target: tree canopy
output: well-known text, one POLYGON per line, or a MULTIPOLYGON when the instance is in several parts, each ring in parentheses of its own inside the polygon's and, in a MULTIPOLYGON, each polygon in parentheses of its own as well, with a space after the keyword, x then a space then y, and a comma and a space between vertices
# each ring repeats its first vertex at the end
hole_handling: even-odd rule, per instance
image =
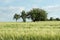
POLYGON ((45 10, 37 8, 33 8, 33 9, 28 12, 27 11, 28 16, 33 20, 31 21, 45 21, 47 18, 47 14, 45 10))
POLYGON ((21 16, 20 16, 21 18, 22 16, 23 22, 26 22, 26 14, 24 10, 21 12, 21 16))
POLYGON ((13 18, 14 19, 16 19, 16 23, 17 21, 20 17, 20 15, 16 13, 15 14, 13 18))
POLYGON ((14 15, 14 19, 16 19, 16 21, 20 18, 22 18, 24 23, 25 21, 26 23, 26 18, 31 18, 31 19, 33 22, 38 21, 46 21, 47 19, 47 12, 45 10, 37 8, 33 8, 33 9, 27 12, 24 11, 24 9, 21 13, 21 15, 17 14, 14 15))

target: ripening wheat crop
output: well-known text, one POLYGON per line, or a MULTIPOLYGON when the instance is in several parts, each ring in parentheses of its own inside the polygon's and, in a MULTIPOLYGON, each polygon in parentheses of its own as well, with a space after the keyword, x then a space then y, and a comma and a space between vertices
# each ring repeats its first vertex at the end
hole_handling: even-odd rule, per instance
POLYGON ((4 22, 6 23, 1 22, 0 25, 0 40, 60 40, 60 21, 43 21, 41 22, 25 22, 27 23, 20 22, 22 23, 16 22, 4 22))

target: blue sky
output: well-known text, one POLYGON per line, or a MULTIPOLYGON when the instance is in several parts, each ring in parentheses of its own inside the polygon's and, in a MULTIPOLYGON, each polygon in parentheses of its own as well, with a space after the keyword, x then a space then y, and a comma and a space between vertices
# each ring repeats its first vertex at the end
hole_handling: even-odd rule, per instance
MULTIPOLYGON (((0 22, 12 22, 10 21, 14 22, 16 20, 13 20, 13 15, 16 13, 20 14, 21 11, 24 10, 28 11, 33 8, 40 8, 46 10, 48 14, 48 18, 51 17, 55 17, 53 18, 59 17, 60 19, 60 0, 0 0, 0 22)), ((22 21, 22 19, 19 19, 19 21, 22 21)))

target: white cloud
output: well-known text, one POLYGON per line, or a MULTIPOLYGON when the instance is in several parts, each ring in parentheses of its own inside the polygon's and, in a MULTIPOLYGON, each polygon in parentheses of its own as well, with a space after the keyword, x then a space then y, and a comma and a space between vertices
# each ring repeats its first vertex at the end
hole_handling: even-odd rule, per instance
POLYGON ((16 13, 20 14, 21 11, 26 9, 24 8, 26 7, 15 7, 9 6, 11 7, 0 7, 0 21, 5 20, 3 21, 7 21, 8 19, 8 21, 13 20, 13 15, 16 13))
POLYGON ((44 1, 42 0, 34 0, 32 1, 39 2, 44 1))
POLYGON ((25 7, 16 7, 11 6, 7 7, 0 7, 0 11, 6 11, 4 12, 8 11, 6 12, 11 11, 12 11, 15 12, 13 11, 18 12, 16 11, 22 12, 20 11, 25 10, 25 7))
POLYGON ((38 8, 38 6, 37 5, 33 5, 32 8, 38 8))
POLYGON ((7 3, 13 2, 15 0, 0 0, 0 2, 7 3))
POLYGON ((21 12, 23 10, 25 10, 25 7, 15 7, 9 6, 11 7, 7 7, 11 10, 19 10, 21 12))
POLYGON ((51 17, 56 17, 54 18, 59 17, 60 17, 60 5, 51 5, 53 6, 49 6, 41 7, 49 13, 48 16, 51 17))
POLYGON ((20 14, 21 11, 26 9, 23 7, 0 7, 0 17, 4 17, 5 15, 5 17, 9 16, 12 16, 16 13, 20 14), (6 15, 7 15, 8 16, 6 16, 6 15))
POLYGON ((59 12, 60 10, 60 5, 54 5, 52 6, 47 6, 42 8, 46 10, 49 12, 59 12))

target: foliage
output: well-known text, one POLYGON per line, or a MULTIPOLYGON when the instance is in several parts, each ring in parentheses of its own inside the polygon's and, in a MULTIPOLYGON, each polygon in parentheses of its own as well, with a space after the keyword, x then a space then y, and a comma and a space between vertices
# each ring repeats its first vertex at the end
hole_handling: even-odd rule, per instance
POLYGON ((15 14, 13 18, 14 19, 16 19, 16 23, 17 21, 20 17, 20 15, 19 14, 15 14))
POLYGON ((60 21, 60 19, 58 18, 53 19, 53 17, 50 17, 50 19, 47 18, 47 14, 48 14, 45 10, 37 8, 33 8, 33 9, 27 12, 26 12, 23 10, 22 9, 21 15, 17 14, 14 15, 13 19, 16 19, 16 21, 20 18, 22 18, 24 23, 25 21, 26 23, 26 18, 28 18, 29 19, 30 17, 33 22, 38 21, 60 21))
POLYGON ((47 14, 45 10, 37 8, 33 8, 33 9, 28 12, 27 11, 28 17, 29 15, 33 22, 34 21, 45 21, 47 18, 47 14))
POLYGON ((21 12, 21 16, 23 20, 23 22, 26 22, 26 14, 24 10, 21 12))
POLYGON ((53 21, 54 20, 53 17, 50 17, 50 21, 53 21))
POLYGON ((52 17, 51 16, 49 20, 52 21, 60 21, 60 19, 59 18, 55 18, 55 19, 52 17))
POLYGON ((60 19, 58 18, 55 19, 58 21, 60 21, 60 19))

